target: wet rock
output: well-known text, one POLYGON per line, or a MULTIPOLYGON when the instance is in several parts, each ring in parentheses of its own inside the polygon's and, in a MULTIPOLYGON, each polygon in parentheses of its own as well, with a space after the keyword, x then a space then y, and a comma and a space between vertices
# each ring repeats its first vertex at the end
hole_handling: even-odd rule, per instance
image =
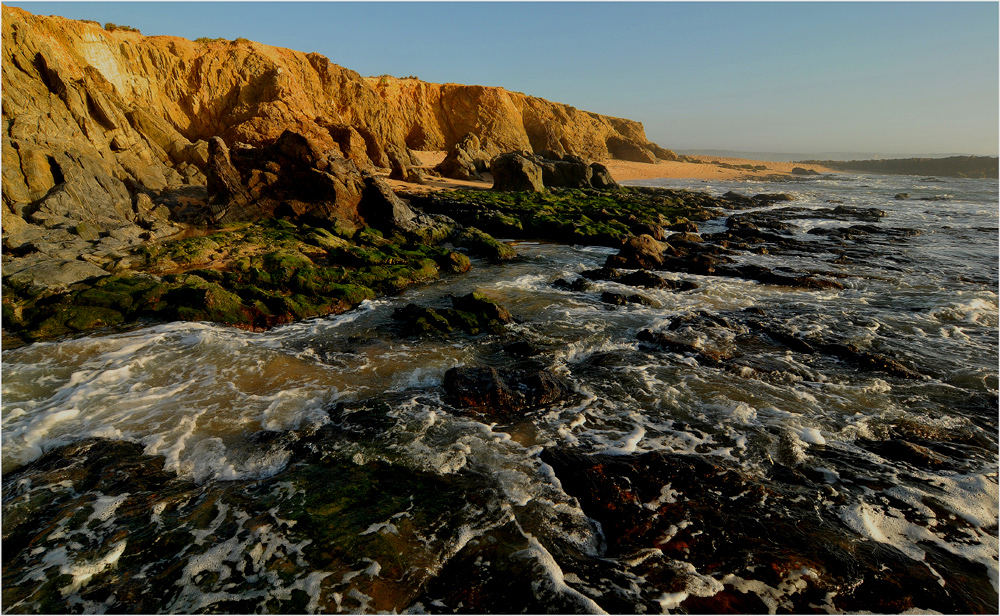
POLYGON ((693 355, 700 363, 708 365, 719 366, 723 360, 731 359, 734 355, 731 349, 712 349, 706 348, 698 341, 686 340, 682 337, 662 332, 656 332, 646 329, 638 331, 637 340, 650 343, 669 351, 681 354, 693 355))
POLYGON ((512 259, 517 257, 517 252, 513 247, 506 243, 498 241, 491 236, 474 227, 468 227, 456 231, 451 238, 456 246, 468 249, 473 255, 481 257, 496 263, 512 259))
POLYGON ((799 167, 794 167, 791 171, 791 175, 802 176, 816 176, 820 175, 816 170, 799 167))
POLYGON ((443 385, 447 400, 459 407, 489 418, 501 421, 512 421, 520 418, 526 411, 554 404, 566 398, 571 390, 561 380, 547 371, 517 372, 487 367, 478 368, 461 367, 449 369, 445 374, 443 385))
POLYGON ((629 295, 605 291, 601 294, 601 302, 619 306, 624 306, 630 304, 638 304, 646 306, 651 306, 658 307, 659 303, 647 297, 637 294, 633 294, 629 295))
POLYGON ((455 309, 472 313, 480 317, 484 317, 489 320, 506 324, 512 322, 513 318, 510 312, 498 302, 479 292, 475 292, 462 296, 452 296, 451 299, 455 309))
POLYGON ((669 244, 655 240, 651 235, 641 235, 637 237, 630 237, 621 248, 618 254, 610 256, 606 261, 606 267, 611 267, 633 269, 659 269, 664 263, 664 252, 672 249, 669 244))
MULTIPOLYGON (((498 524, 497 516, 482 511, 471 517, 465 488, 458 482, 402 465, 338 455, 328 447, 340 434, 327 428, 312 439, 306 434, 271 432, 243 436, 245 450, 290 459, 288 466, 262 478, 196 483, 164 469, 164 457, 143 455, 141 445, 90 438, 49 452, 34 462, 4 474, 4 597, 13 604, 32 605, 47 613, 68 613, 76 601, 98 601, 113 611, 134 611, 144 613, 212 611, 240 613, 355 610, 402 611, 408 608, 448 557, 462 525, 475 534, 498 524), (114 566, 92 566, 84 579, 58 573, 58 567, 40 576, 12 576, 12 572, 51 569, 43 554, 62 553, 72 563, 114 562, 114 566), (219 563, 227 575, 203 568, 208 561, 219 563), (317 575, 317 571, 339 571, 344 575, 317 575)), ((337 428, 377 432, 367 421, 374 410, 344 405, 337 428)))
POLYGON ((767 204, 784 201, 792 201, 796 199, 793 196, 785 193, 763 193, 752 196, 752 201, 763 204, 767 204))
POLYGON ((506 325, 512 322, 513 318, 506 308, 481 293, 474 292, 464 296, 451 296, 453 308, 430 308, 411 303, 394 311, 393 318, 404 324, 406 333, 422 335, 433 334, 448 334, 457 329, 472 335, 490 332, 497 333, 504 331, 506 325))
POLYGON ((899 200, 905 200, 909 198, 909 193, 897 193, 894 197, 894 199, 899 200))
MULTIPOLYGON (((814 479, 802 471, 778 464, 771 466, 765 482, 755 480, 734 465, 702 456, 655 453, 617 455, 597 454, 588 455, 549 447, 543 451, 540 459, 551 467, 567 493, 577 498, 586 514, 600 523, 607 541, 606 557, 621 558, 643 553, 631 572, 661 592, 677 592, 675 610, 716 613, 769 611, 761 600, 770 598, 718 580, 752 580, 776 589, 805 567, 812 573, 797 577, 798 591, 781 596, 784 607, 793 612, 807 612, 826 599, 836 611, 868 610, 898 612, 912 606, 949 611, 955 600, 920 562, 876 542, 862 540, 844 525, 835 507, 822 502, 830 497, 819 475, 814 479), (773 514, 777 505, 782 515, 773 514)), ((967 592, 963 600, 969 607, 996 603, 971 587, 965 567, 956 563, 957 571, 942 574, 967 592)), ((950 563, 955 560, 935 553, 928 557, 950 563)))
POLYGON ((564 290, 578 292, 583 292, 594 286, 587 278, 579 277, 570 281, 560 278, 552 282, 553 286, 564 290))
POLYGON ((835 356, 845 360, 863 370, 874 370, 902 378, 920 380, 925 380, 929 377, 905 366, 899 362, 882 354, 862 350, 851 344, 833 343, 824 343, 815 347, 822 353, 835 356))
POLYGON ((679 281, 666 279, 650 272, 644 270, 640 270, 614 278, 610 278, 614 281, 624 285, 648 288, 665 289, 680 291, 692 290, 699 287, 696 283, 688 281, 679 281))

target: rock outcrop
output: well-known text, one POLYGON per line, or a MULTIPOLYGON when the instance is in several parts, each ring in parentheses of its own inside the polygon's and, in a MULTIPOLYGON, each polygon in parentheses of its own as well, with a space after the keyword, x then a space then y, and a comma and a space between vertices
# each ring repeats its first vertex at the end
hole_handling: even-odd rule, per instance
POLYGON ((545 151, 545 155, 531 155, 524 152, 507 152, 496 157, 489 163, 494 180, 493 190, 502 191, 525 191, 540 192, 546 187, 611 189, 619 187, 605 166, 599 163, 591 163, 576 155, 564 155, 550 151, 545 151))
POLYGON ((481 173, 488 171, 490 157, 483 149, 480 139, 475 134, 469 133, 449 151, 445 159, 435 167, 435 171, 445 177, 467 181, 483 179, 481 173))

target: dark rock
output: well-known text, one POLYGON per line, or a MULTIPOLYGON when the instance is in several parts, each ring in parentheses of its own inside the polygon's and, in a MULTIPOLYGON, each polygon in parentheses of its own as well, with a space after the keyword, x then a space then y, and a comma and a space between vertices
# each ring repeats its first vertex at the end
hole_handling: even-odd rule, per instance
POLYGON ((401 181, 408 183, 422 185, 426 185, 426 179, 423 173, 418 169, 405 165, 400 164, 393 167, 389 175, 389 179, 401 181))
POLYGON ((618 254, 607 258, 606 267, 618 267, 632 269, 660 269, 664 263, 664 252, 671 249, 670 245, 656 240, 649 235, 641 235, 637 237, 630 237, 621 248, 618 254))
POLYGON ((637 222, 630 226, 630 232, 634 235, 639 236, 644 235, 648 235, 658 241, 664 241, 666 237, 662 226, 650 223, 645 223, 637 222))
POLYGON ((601 294, 601 301, 604 303, 621 306, 633 303, 648 306, 658 306, 658 303, 644 296, 636 294, 628 295, 606 291, 601 294))
POLYGON ((616 189, 620 187, 618 183, 614 180, 606 166, 600 163, 595 162, 590 165, 592 172, 591 183, 594 188, 601 190, 616 189))
POLYGON ((793 196, 785 193, 763 193, 752 196, 752 200, 759 203, 771 203, 783 201, 791 201, 795 200, 793 196))
POLYGON ((674 232, 683 233, 698 233, 698 228, 696 224, 690 221, 683 220, 668 226, 667 229, 674 232))
POLYGON ((300 134, 286 130, 273 145, 261 148, 239 147, 227 152, 221 139, 213 138, 210 143, 209 182, 210 207, 217 224, 282 216, 338 221, 355 225, 360 223, 358 208, 366 182, 357 167, 338 152, 325 152, 319 144, 300 134))
POLYGON ((509 152, 495 157, 491 162, 490 168, 494 179, 493 190, 502 191, 516 191, 541 192, 545 191, 542 175, 542 169, 533 159, 529 158, 518 152, 509 152))
POLYGON ((553 161, 536 156, 532 158, 542 171, 542 182, 545 187, 592 188, 593 169, 585 163, 568 160, 553 161))
POLYGON ((554 404, 567 397, 570 390, 563 382, 547 371, 528 372, 501 371, 491 367, 475 368, 460 367, 449 369, 445 374, 443 386, 447 400, 457 406, 488 418, 501 421, 515 421, 526 411, 554 404))
POLYGON ((820 175, 816 170, 799 167, 794 167, 791 172, 792 175, 803 176, 816 176, 820 175))
POLYGON ((904 200, 909 198, 909 194, 907 193, 899 193, 894 196, 894 199, 899 200, 904 200))
POLYGON ((482 231, 474 227, 467 227, 454 232, 452 239, 456 246, 468 249, 472 254, 497 263, 518 257, 516 250, 508 244, 499 241, 482 231))
POLYGON ((562 278, 560 278, 552 282, 553 286, 565 290, 579 292, 585 291, 593 286, 593 284, 585 278, 579 277, 570 282, 562 278))
POLYGON ((451 296, 454 309, 469 312, 492 321, 497 321, 506 324, 512 322, 513 318, 508 310, 496 301, 481 293, 477 292, 473 292, 464 296, 451 296))
POLYGON ((722 199, 730 205, 734 209, 744 209, 758 206, 757 205, 754 200, 749 197, 740 194, 733 191, 728 191, 722 195, 722 199))
POLYGON ((364 174, 364 188, 358 208, 358 213, 367 225, 383 230, 401 229, 407 231, 415 231, 423 226, 416 213, 398 197, 384 181, 373 175, 364 174))
POLYGON ((688 281, 678 281, 666 279, 645 270, 640 270, 622 276, 613 280, 621 284, 640 287, 684 291, 691 290, 699 287, 696 283, 688 281))
POLYGON ((838 343, 828 343, 816 346, 820 352, 838 357, 847 361, 863 370, 874 370, 884 372, 893 376, 909 379, 926 380, 927 376, 917 372, 884 355, 867 351, 862 351, 853 345, 838 343))

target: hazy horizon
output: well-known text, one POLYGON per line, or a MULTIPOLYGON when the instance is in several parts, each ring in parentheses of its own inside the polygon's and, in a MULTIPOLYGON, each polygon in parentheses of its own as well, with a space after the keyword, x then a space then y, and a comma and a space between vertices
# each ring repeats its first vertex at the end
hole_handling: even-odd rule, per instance
POLYGON ((796 153, 782 152, 773 152, 753 150, 737 150, 713 148, 671 148, 676 154, 699 155, 738 158, 777 162, 790 162, 810 160, 850 161, 859 160, 899 159, 918 158, 944 158, 960 156, 985 156, 997 158, 997 155, 972 154, 959 152, 947 153, 918 152, 914 153, 886 152, 805 152, 796 153))
POLYGON ((965 155, 998 156, 1000 69, 1000 12, 997 3, 794 3, 459 3, 273 3, 7 2, 31 12, 134 26, 147 35, 246 39, 305 52, 317 52, 363 75, 417 76, 428 82, 497 86, 599 113, 643 122, 648 139, 674 151, 713 150, 772 153, 894 153, 894 157, 915 157, 927 152, 956 152, 965 155))

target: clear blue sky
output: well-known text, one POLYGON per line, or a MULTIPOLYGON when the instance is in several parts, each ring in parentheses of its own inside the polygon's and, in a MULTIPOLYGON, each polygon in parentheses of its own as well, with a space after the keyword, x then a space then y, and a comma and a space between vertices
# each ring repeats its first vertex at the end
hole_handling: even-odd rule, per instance
POLYGON ((201 2, 155 3, 14 2, 30 12, 130 25, 149 35, 168 34, 192 39, 202 37, 244 38, 307 52, 314 51, 364 75, 417 76, 427 81, 499 86, 596 112, 643 121, 649 139, 674 149, 720 149, 784 152, 960 153, 998 155, 1000 16, 997 2, 837 3, 573 3, 451 3, 201 2))

